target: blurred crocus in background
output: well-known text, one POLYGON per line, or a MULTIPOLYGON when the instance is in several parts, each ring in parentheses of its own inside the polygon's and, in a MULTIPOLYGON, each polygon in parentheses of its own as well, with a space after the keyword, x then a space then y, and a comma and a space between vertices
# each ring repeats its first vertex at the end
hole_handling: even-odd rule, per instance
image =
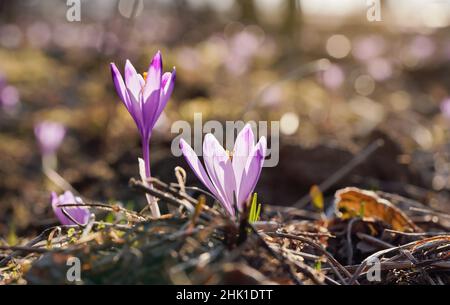
POLYGON ((385 39, 381 36, 377 35, 369 35, 365 36, 361 36, 354 39, 353 44, 352 53, 355 58, 361 61, 367 61, 381 56, 386 50, 386 43, 385 39))
POLYGON ((20 107, 20 96, 19 92, 15 86, 8 84, 4 76, 0 72, 0 105, 3 111, 8 114, 13 115, 17 114, 18 110, 20 107))
MULTIPOLYGON (((117 93, 137 125, 139 132, 141 136, 143 157, 145 169, 145 174, 147 178, 151 178, 150 164, 149 143, 154 125, 158 119, 166 105, 172 93, 176 76, 175 69, 171 72, 162 73, 162 60, 161 53, 158 51, 152 60, 148 71, 142 75, 137 72, 129 60, 127 60, 125 65, 124 80, 114 62, 110 64, 113 80, 117 93)), ((147 196, 152 214, 155 218, 160 216, 158 205, 151 196, 147 196)))
MULTIPOLYGON (((63 140, 66 133, 65 127, 61 124, 57 122, 48 121, 44 121, 35 125, 34 132, 38 142, 44 162, 50 158, 55 158, 56 152, 63 140)), ((51 161, 54 162, 55 160, 51 161)))
POLYGON ((441 102, 440 107, 442 115, 448 120, 450 120, 450 97, 447 97, 441 102))
POLYGON ((205 167, 202 164, 192 148, 187 142, 182 139, 180 141, 180 148, 189 165, 199 179, 220 202, 230 216, 235 217, 237 212, 242 211, 246 202, 255 188, 261 172, 266 152, 267 145, 265 137, 261 137, 256 145, 253 132, 250 125, 246 124, 237 137, 232 155, 226 151, 212 134, 206 134, 203 144, 203 156, 205 167))
POLYGON ((56 172, 58 162, 56 153, 64 138, 66 133, 66 128, 61 123, 50 121, 43 121, 35 125, 34 130, 42 156, 42 168, 45 175, 57 186, 64 190, 68 190, 75 191, 73 187, 61 176, 56 172))
POLYGON ((51 193, 51 202, 52 208, 55 214, 59 221, 63 225, 85 225, 89 222, 90 212, 87 206, 85 206, 81 198, 74 196, 72 192, 67 191, 60 195, 59 196, 54 192, 51 193), (58 206, 61 205, 66 205, 70 205, 75 204, 79 204, 79 206, 58 206))
POLYGON ((327 89, 335 90, 339 88, 343 83, 345 79, 345 74, 343 70, 339 65, 335 64, 331 64, 326 70, 320 72, 319 74, 319 78, 327 89))
POLYGON ((417 36, 413 38, 409 45, 405 55, 407 56, 411 56, 415 59, 419 60, 423 60, 427 59, 432 56, 435 51, 436 47, 435 43, 434 42, 430 37, 421 35, 417 35, 417 36))

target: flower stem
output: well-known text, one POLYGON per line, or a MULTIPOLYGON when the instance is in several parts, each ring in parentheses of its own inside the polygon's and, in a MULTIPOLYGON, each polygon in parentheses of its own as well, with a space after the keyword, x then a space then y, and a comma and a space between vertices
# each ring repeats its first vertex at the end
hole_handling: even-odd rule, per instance
MULTIPOLYGON (((151 177, 150 164, 149 142, 149 138, 144 138, 142 142, 143 160, 144 158, 145 168, 145 174, 147 179, 151 177)), ((158 218, 161 216, 158 204, 156 198, 155 198, 149 194, 146 194, 146 198, 149 205, 150 210, 153 217, 158 218)), ((146 184, 152 189, 152 185, 147 183, 146 181, 142 181, 146 184)))
POLYGON ((46 155, 42 156, 42 168, 43 172, 47 177, 47 178, 64 191, 69 190, 74 194, 78 194, 78 191, 75 190, 70 183, 63 178, 56 170, 57 166, 57 159, 55 154, 49 154, 51 155, 46 155))
POLYGON ((150 163, 149 144, 149 140, 145 139, 143 139, 142 143, 142 147, 143 157, 145 164, 145 173, 147 178, 151 178, 150 163))

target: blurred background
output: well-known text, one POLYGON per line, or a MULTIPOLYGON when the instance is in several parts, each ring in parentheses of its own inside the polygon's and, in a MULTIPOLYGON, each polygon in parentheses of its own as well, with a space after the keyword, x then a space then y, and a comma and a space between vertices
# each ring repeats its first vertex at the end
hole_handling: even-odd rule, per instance
POLYGON ((167 183, 175 181, 174 167, 180 165, 187 169, 189 185, 198 183, 182 158, 174 157, 170 151, 171 140, 177 135, 170 132, 172 122, 179 120, 193 121, 193 112, 201 112, 204 120, 263 120, 280 122, 280 161, 277 167, 264 169, 257 190, 262 203, 291 205, 307 194, 312 184, 319 184, 343 166, 363 148, 381 137, 385 144, 348 175, 333 185, 324 195, 329 196, 339 187, 353 185, 403 194, 448 212, 450 158, 448 127, 450 123, 450 0, 382 0, 369 4, 362 0, 81 0, 80 21, 69 22, 66 16, 71 7, 66 1, 0 0, 0 235, 6 239, 16 235, 33 234, 56 221, 50 211, 50 191, 62 191, 42 173, 39 149, 33 131, 35 124, 45 120, 60 122, 68 129, 58 153, 58 173, 85 197, 105 202, 120 202, 137 210, 145 206, 145 198, 128 188, 128 178, 138 175, 137 158, 140 154, 140 139, 135 125, 112 86, 109 63, 114 61, 122 71, 126 59, 130 59, 139 72, 146 71, 154 52, 162 50, 165 72, 176 66, 177 78, 173 95, 158 123, 151 141, 152 173, 167 183), (367 13, 379 5, 379 21, 371 21, 367 13))

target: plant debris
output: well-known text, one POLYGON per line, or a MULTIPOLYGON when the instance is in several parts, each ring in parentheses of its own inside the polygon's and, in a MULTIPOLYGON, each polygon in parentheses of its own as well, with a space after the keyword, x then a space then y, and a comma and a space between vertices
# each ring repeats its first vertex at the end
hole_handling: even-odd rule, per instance
MULTIPOLYGON (((436 231, 432 224, 428 226, 423 225, 421 230, 411 230, 417 226, 411 220, 401 222, 412 226, 407 230, 392 219, 380 217, 381 207, 371 208, 369 204, 388 204, 372 192, 355 188, 347 188, 336 192, 337 206, 359 203, 349 199, 365 199, 367 209, 362 213, 336 216, 326 219, 319 217, 312 221, 313 212, 290 207, 283 208, 264 204, 260 220, 245 224, 250 230, 239 231, 239 227, 228 218, 225 213, 205 204, 204 196, 198 201, 172 187, 159 183, 157 188, 149 188, 133 178, 130 184, 139 190, 150 193, 164 203, 175 208, 173 213, 159 219, 153 219, 143 214, 138 217, 117 217, 126 214, 135 216, 135 212, 122 209, 110 209, 120 221, 110 222, 95 221, 84 228, 61 226, 49 228, 33 240, 22 246, 0 246, 3 257, 0 263, 1 283, 58 284, 67 283, 68 259, 74 256, 80 260, 83 284, 286 284, 450 284, 450 233, 436 231), (369 281, 371 263, 376 258, 380 268, 380 281, 369 281), (186 201, 195 206, 194 210, 189 209, 186 201), (310 213, 310 217, 305 217, 304 212, 310 213)), ((402 221, 415 210, 400 213, 402 221)), ((389 208, 395 208, 389 203, 389 208)))

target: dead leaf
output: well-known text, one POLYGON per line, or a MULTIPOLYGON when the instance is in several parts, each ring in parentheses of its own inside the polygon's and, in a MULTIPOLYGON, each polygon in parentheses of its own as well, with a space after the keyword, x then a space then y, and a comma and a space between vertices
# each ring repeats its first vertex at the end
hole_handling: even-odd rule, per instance
POLYGON ((346 219, 359 216, 359 217, 383 221, 391 226, 392 229, 404 232, 406 231, 421 232, 422 230, 417 226, 399 209, 386 199, 380 197, 374 192, 353 187, 347 187, 336 192, 335 196, 336 208, 341 214, 341 218, 346 219))

